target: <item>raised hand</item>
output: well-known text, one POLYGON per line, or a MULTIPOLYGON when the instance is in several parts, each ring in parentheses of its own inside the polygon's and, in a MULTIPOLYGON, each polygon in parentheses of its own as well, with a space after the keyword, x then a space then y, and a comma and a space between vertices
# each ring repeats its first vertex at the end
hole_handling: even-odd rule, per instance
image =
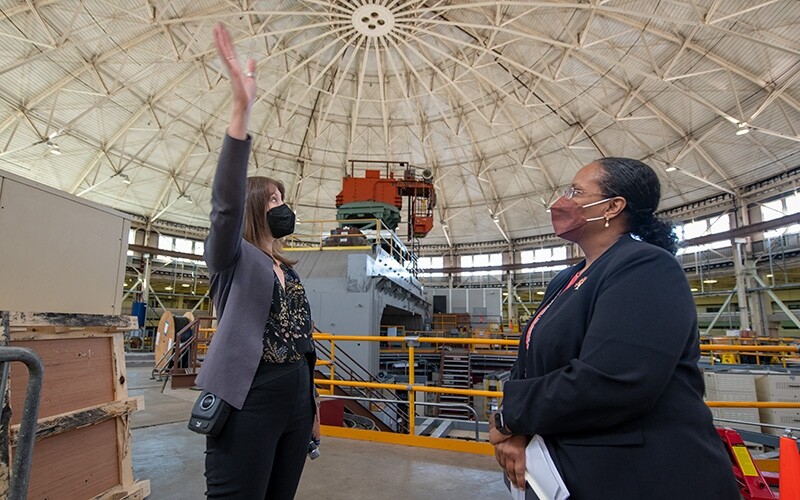
POLYGON ((240 63, 229 33, 223 24, 219 23, 214 26, 214 41, 218 55, 228 72, 231 85, 233 106, 233 114, 229 134, 233 137, 240 139, 245 139, 250 109, 255 99, 257 89, 256 80, 256 61, 248 58, 244 71, 240 63))

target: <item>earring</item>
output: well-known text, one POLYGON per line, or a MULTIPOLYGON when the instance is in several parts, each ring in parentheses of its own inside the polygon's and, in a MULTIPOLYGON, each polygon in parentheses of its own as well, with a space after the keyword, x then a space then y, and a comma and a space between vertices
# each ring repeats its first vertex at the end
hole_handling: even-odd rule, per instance
POLYGON ((605 217, 605 222, 604 227, 607 228, 609 227, 609 220, 610 220, 608 216, 606 214, 605 217))

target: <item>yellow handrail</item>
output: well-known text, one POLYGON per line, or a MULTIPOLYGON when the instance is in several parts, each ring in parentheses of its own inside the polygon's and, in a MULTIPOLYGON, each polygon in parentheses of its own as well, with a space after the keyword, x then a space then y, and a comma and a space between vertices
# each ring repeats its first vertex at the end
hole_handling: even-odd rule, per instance
POLYGON ((726 351, 747 352, 787 352, 798 353, 798 346, 766 346, 744 345, 716 344, 701 344, 700 348, 702 352, 726 351))
MULTIPOLYGON (((326 435, 427 447, 493 455, 493 447, 485 442, 472 442, 460 440, 445 440, 415 435, 415 401, 417 392, 474 396, 502 399, 503 391, 496 391, 439 387, 416 384, 414 372, 416 345, 423 344, 502 345, 509 346, 518 346, 519 340, 472 338, 430 337, 408 335, 403 337, 345 335, 338 335, 327 333, 314 333, 313 338, 318 341, 330 342, 330 368, 329 378, 323 379, 315 378, 314 383, 320 386, 328 386, 332 392, 333 387, 353 387, 394 390, 407 392, 409 413, 408 432, 399 442, 400 436, 372 431, 365 431, 323 426, 326 435), (374 342, 406 344, 408 349, 409 380, 407 384, 334 380, 334 365, 336 342, 374 342)), ((703 344, 699 347, 705 352, 726 351, 784 353, 798 353, 798 346, 755 346, 703 344)), ((708 407, 735 408, 769 408, 800 409, 800 402, 717 401, 705 401, 708 407)))
POLYGON ((461 344, 488 345, 506 345, 515 346, 519 344, 519 340, 497 339, 461 338, 443 337, 408 337, 369 336, 349 335, 338 335, 321 333, 312 335, 315 340, 338 341, 367 341, 391 343, 405 343, 409 340, 415 340, 422 343, 461 344))
POLYGON ((718 353, 722 354, 724 363, 726 357, 730 358, 730 361, 734 363, 740 363, 741 359, 739 355, 743 354, 750 353, 755 357, 755 364, 761 365, 761 357, 772 358, 776 358, 782 365, 785 368, 787 364, 787 358, 795 358, 799 348, 795 345, 754 345, 755 343, 750 342, 747 344, 700 344, 701 352, 711 353, 711 364, 716 364, 716 358, 713 354, 718 353))
POLYGON ((409 384, 384 383, 341 380, 319 379, 314 379, 315 383, 321 385, 342 386, 381 389, 385 389, 414 392, 412 391, 420 392, 446 394, 475 396, 496 397, 502 397, 503 393, 500 391, 492 391, 472 389, 464 389, 441 387, 418 385, 414 385, 412 379, 411 372, 409 372, 409 384))
POLYGON ((772 408, 795 409, 800 409, 800 402, 761 402, 739 401, 705 401, 706 405, 710 407, 744 408, 772 408))

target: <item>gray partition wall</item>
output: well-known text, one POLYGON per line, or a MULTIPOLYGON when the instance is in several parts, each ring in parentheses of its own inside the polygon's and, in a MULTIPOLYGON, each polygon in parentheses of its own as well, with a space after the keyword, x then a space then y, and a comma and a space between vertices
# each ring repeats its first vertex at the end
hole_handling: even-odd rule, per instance
POLYGON ((114 210, 0 170, 0 310, 105 314, 120 314, 130 220, 123 214, 114 210))

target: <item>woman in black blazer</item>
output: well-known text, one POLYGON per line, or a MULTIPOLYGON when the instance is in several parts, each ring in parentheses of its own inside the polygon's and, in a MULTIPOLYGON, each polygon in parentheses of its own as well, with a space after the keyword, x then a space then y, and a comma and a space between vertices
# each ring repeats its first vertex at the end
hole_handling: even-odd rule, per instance
POLYGON ((532 435, 541 435, 573 499, 739 499, 731 461, 713 425, 711 413, 702 400, 704 389, 702 375, 698 367, 699 345, 696 310, 685 274, 674 256, 677 243, 670 224, 653 215, 660 200, 660 184, 654 171, 639 161, 621 158, 604 158, 582 168, 562 197, 554 203, 550 210, 556 234, 579 245, 586 259, 560 273, 550 282, 542 304, 521 334, 520 347, 510 380, 504 386, 503 408, 490 419, 490 440, 495 446, 496 457, 512 484, 525 487, 525 448, 532 435))

